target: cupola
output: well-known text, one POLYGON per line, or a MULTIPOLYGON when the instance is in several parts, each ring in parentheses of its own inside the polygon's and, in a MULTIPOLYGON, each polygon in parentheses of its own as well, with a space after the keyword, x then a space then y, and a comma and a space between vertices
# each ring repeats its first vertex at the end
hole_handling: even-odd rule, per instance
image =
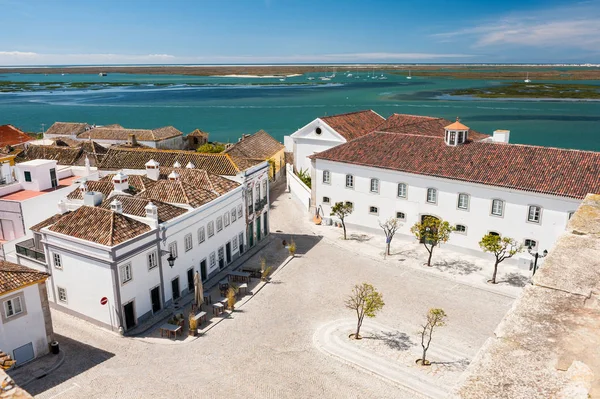
POLYGON ((460 122, 459 118, 457 117, 455 122, 445 127, 445 143, 450 146, 454 146, 465 143, 467 141, 469 128, 460 122))
POLYGON ((188 162, 188 164, 186 166, 187 169, 194 169, 195 167, 195 166, 192 162, 188 162))
POLYGON ((173 181, 178 181, 180 176, 177 172, 173 171, 168 175, 168 180, 173 181))
POLYGON ((173 163, 173 168, 181 168, 181 164, 177 161, 175 161, 174 165, 173 163))

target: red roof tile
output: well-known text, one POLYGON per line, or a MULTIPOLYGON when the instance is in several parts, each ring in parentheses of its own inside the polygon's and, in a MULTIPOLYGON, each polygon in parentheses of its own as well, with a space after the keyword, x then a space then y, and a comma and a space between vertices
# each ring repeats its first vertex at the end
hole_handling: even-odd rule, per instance
POLYGON ((0 125, 0 147, 12 146, 25 143, 33 140, 33 138, 15 127, 9 124, 10 125, 0 125))
POLYGON ((49 276, 47 273, 41 272, 31 268, 6 261, 0 260, 0 295, 10 292, 32 283, 45 280, 49 276))
POLYGON ((363 110, 349 113, 323 117, 319 118, 323 121, 348 141, 358 138, 373 131, 386 120, 383 117, 371 110, 363 110))
MULTIPOLYGON (((393 114, 382 124, 377 129, 378 131, 385 132, 412 134, 429 136, 444 137, 445 133, 444 127, 452 126, 455 123, 443 118, 402 114, 393 114)), ((468 134, 469 139, 478 141, 490 137, 489 135, 481 133, 471 129, 468 134)))
POLYGON ((375 132, 366 136, 311 156, 313 158, 393 170, 521 190, 582 199, 587 193, 600 193, 600 152, 573 150, 546 147, 473 141, 455 147, 447 146, 442 138, 418 135, 375 132))

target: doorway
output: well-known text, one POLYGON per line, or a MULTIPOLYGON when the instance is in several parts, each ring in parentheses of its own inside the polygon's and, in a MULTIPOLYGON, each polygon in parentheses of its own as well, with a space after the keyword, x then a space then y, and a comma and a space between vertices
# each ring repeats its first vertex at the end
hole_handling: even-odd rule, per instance
POLYGON ((160 295, 160 291, 158 286, 154 288, 153 288, 150 293, 151 297, 152 309, 153 313, 155 313, 161 310, 160 295))
POLYGON ((260 216, 256 218, 257 236, 257 240, 255 241, 259 242, 261 239, 261 220, 260 216))
POLYGON ((225 250, 226 260, 227 264, 231 263, 231 244, 229 241, 227 244, 226 242, 225 250))
POLYGON ((248 226, 248 234, 249 244, 249 248, 253 247, 254 243, 254 226, 253 222, 250 222, 248 226))
POLYGON ((124 305, 125 326, 126 330, 128 330, 136 326, 135 314, 134 305, 134 301, 132 301, 124 305))
POLYGON ((225 265, 224 255, 224 251, 223 247, 220 247, 218 250, 218 259, 219 269, 223 269, 225 265))
POLYGON ((193 268, 190 268, 187 272, 188 291, 190 292, 194 290, 194 272, 193 268))
POLYGON ((241 255, 244 251, 244 237, 243 233, 239 233, 239 237, 238 241, 239 245, 239 254, 241 255))
POLYGON ((56 188, 58 186, 58 182, 57 178, 56 171, 53 167, 50 171, 51 184, 52 188, 56 188))
POLYGON ((201 280, 204 281, 207 279, 207 264, 206 259, 205 259, 200 262, 200 268, 201 280))
POLYGON ((179 279, 179 277, 176 277, 176 278, 172 280, 172 296, 174 301, 180 298, 179 279))
POLYGON ((269 234, 268 223, 268 212, 265 212, 263 215, 264 221, 263 226, 264 224, 264 234, 265 236, 269 234))

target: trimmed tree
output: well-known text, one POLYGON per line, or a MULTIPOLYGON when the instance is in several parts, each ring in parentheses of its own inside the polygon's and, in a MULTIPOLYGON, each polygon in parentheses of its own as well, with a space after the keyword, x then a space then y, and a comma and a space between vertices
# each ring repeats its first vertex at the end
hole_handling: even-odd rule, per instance
POLYGON ((418 222, 412 226, 411 231, 415 236, 425 247, 429 254, 427 266, 431 266, 431 260, 434 248, 436 246, 440 243, 445 243, 450 239, 450 234, 454 229, 448 222, 431 216, 427 216, 423 218, 422 222, 418 222))
POLYGON ((345 304, 347 308, 355 311, 357 316, 357 324, 356 331, 353 335, 355 339, 360 339, 360 330, 365 316, 372 318, 383 308, 384 302, 380 293, 371 285, 367 283, 363 283, 359 285, 355 285, 345 304))
POLYGON ((426 317, 426 321, 424 325, 422 325, 421 338, 421 344, 423 351, 422 358, 418 360, 420 360, 421 365, 428 365, 431 363, 426 360, 426 354, 431 342, 434 329, 437 327, 441 327, 445 326, 447 317, 443 309, 437 308, 431 308, 427 313, 426 317))
POLYGON ((522 252, 523 248, 515 239, 508 237, 503 237, 493 234, 486 234, 479 243, 480 246, 483 251, 492 253, 495 257, 495 261, 493 275, 490 281, 494 284, 496 284, 498 265, 506 259, 510 258, 516 254, 522 252))
POLYGON ((392 217, 384 223, 378 222, 383 231, 386 237, 386 247, 385 254, 390 256, 390 250, 391 242, 395 234, 400 227, 401 226, 397 218, 392 217))
POLYGON ((340 219, 343 229, 344 236, 344 240, 346 240, 346 233, 345 218, 352 213, 353 209, 351 203, 336 202, 331 210, 330 216, 335 216, 340 219))

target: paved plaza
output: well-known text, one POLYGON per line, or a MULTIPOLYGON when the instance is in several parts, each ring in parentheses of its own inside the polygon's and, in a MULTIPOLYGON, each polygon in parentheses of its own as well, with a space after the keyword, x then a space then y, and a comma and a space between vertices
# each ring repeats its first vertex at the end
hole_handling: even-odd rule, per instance
MULTIPOLYGON (((462 275, 440 267, 425 271, 416 245, 413 254, 384 260, 377 252, 383 250, 365 243, 340 243, 335 228, 310 225, 301 209, 288 193, 282 193, 272 202, 271 229, 275 238, 264 251, 270 262, 278 262, 287 256, 280 240, 293 238, 298 247, 297 256, 274 273, 272 280, 249 298, 234 312, 197 339, 176 343, 155 337, 124 338, 63 313, 53 312, 54 327, 65 356, 64 363, 48 375, 24 386, 28 391, 42 399, 65 398, 167 398, 190 397, 217 398, 411 398, 442 396, 494 330, 520 290, 519 283, 489 287, 485 282, 485 271, 462 275), (354 314, 344 307, 344 300, 355 283, 370 282, 383 294, 385 306, 375 319, 365 322, 365 335, 373 338, 360 343, 341 342, 341 346, 352 345, 347 351, 329 348, 324 344, 352 329, 354 314), (442 307, 448 315, 448 325, 437 331, 432 343, 430 360, 439 362, 438 368, 423 369, 414 366, 414 349, 419 342, 417 332, 427 310, 432 307, 442 307), (388 375, 359 362, 377 357, 397 368, 398 372, 388 375), (347 354, 357 350, 356 362, 347 354)), ((464 259, 462 255, 439 251, 433 258, 443 262, 454 256, 464 259)), ((487 261, 474 260, 476 267, 485 267, 487 261)))

